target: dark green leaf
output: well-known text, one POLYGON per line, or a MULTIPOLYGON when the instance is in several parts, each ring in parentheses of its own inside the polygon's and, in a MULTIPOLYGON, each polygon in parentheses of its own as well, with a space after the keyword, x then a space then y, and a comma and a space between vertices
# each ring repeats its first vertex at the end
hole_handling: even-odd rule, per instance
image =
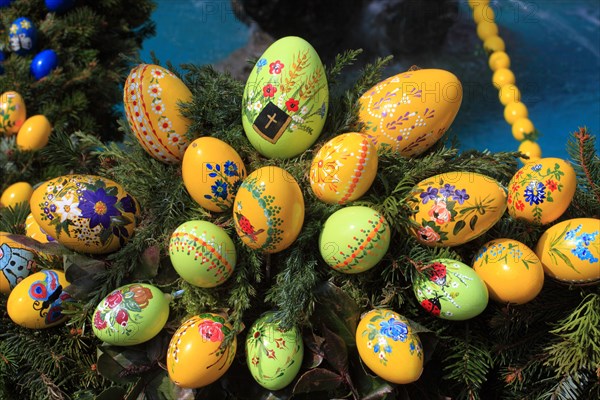
POLYGON ((343 381, 341 376, 329 370, 321 368, 316 368, 305 373, 300 377, 293 390, 294 394, 306 393, 318 391, 332 391, 339 387, 343 381))
POLYGON ((346 374, 348 371, 348 354, 346 345, 342 338, 334 333, 325 326, 322 327, 325 339, 323 346, 326 358, 337 371, 342 375, 346 374))
POLYGON ((348 346, 355 346, 355 334, 360 314, 359 308, 355 301, 339 288, 329 282, 325 282, 316 289, 315 294, 319 306, 314 312, 313 317, 316 321, 318 326, 323 325, 328 327, 331 331, 340 336, 348 346))
POLYGON ((467 224, 463 221, 465 220, 458 220, 453 229, 453 235, 457 235, 466 225, 467 224))
POLYGON ((139 378, 135 377, 123 377, 122 374, 125 368, 120 364, 112 357, 108 354, 104 353, 99 356, 97 363, 97 369, 100 374, 107 379, 114 382, 121 383, 126 383, 133 382, 139 378))
POLYGON ((95 400, 112 400, 121 399, 125 397, 126 391, 125 389, 121 387, 114 386, 105 390, 97 396, 96 395, 95 400))
POLYGON ((475 230, 475 227, 478 220, 478 216, 476 215, 475 215, 470 219, 469 224, 469 226, 471 230, 475 230))

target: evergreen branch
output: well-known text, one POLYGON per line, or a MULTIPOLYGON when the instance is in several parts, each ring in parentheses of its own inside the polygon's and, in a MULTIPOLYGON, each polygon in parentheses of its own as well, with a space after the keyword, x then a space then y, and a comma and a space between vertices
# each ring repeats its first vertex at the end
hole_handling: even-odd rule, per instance
POLYGON ((580 128, 578 131, 573 133, 567 144, 567 150, 574 164, 572 164, 577 176, 577 191, 572 206, 580 211, 578 215, 594 216, 600 215, 600 184, 600 160, 596 148, 596 137, 590 134, 587 128, 580 128))
POLYGON ((327 82, 331 88, 337 86, 338 82, 337 80, 344 69, 354 64, 358 57, 363 51, 362 49, 356 49, 354 50, 347 50, 340 54, 337 54, 334 61, 332 66, 326 69, 327 82))

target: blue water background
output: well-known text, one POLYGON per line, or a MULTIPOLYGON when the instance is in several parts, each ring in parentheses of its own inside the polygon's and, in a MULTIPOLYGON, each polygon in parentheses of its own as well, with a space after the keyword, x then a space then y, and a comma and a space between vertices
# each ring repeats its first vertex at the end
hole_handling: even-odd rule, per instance
MULTIPOLYGON (((570 133, 585 125, 597 136, 600 132, 600 3, 596 0, 504 0, 491 2, 496 15, 496 20, 512 63, 511 67, 532 121, 541 134, 539 141, 544 157, 567 157, 565 146, 570 133)), ((464 85, 463 103, 450 131, 459 138, 461 150, 471 149, 498 151, 515 151, 519 143, 512 138, 510 126, 504 121, 503 108, 497 98, 497 91, 491 84, 492 73, 487 66, 487 57, 481 49, 481 41, 468 30, 476 30, 466 0, 460 3, 459 14, 445 46, 435 52, 398 58, 394 66, 400 72, 415 64, 425 68, 442 68, 454 72, 464 85)), ((229 0, 217 1, 189 0, 159 0, 153 18, 157 24, 157 35, 143 44, 142 59, 150 62, 150 50, 163 62, 168 60, 177 65, 185 63, 204 64, 216 63, 229 55, 232 51, 245 45, 249 37, 249 29, 235 18, 229 0)))

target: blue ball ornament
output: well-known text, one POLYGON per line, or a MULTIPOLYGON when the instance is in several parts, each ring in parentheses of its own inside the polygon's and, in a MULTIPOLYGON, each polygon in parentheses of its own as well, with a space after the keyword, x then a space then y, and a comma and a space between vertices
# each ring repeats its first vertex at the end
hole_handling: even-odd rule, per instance
POLYGON ((49 11, 59 13, 63 13, 67 11, 71 8, 72 8, 75 2, 75 0, 45 0, 45 2, 46 6, 49 11))
POLYGON ((9 28, 9 42, 11 50, 19 55, 26 55, 34 50, 37 39, 37 31, 32 21, 24 17, 20 17, 13 21, 9 28))
POLYGON ((30 66, 30 70, 33 76, 38 80, 39 80, 47 76, 51 71, 57 67, 59 62, 58 57, 55 51, 51 50, 44 50, 36 55, 33 59, 30 66))
POLYGON ((0 8, 2 8, 9 7, 13 1, 14 0, 0 0, 0 8))

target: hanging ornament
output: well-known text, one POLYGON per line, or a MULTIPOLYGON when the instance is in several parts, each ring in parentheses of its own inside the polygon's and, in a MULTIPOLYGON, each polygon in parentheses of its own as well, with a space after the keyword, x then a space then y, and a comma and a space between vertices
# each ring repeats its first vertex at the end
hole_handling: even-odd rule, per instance
POLYGON ((3 65, 6 59, 6 57, 5 53, 1 50, 0 51, 0 75, 4 74, 5 70, 4 69, 4 65, 3 65))
POLYGON ((14 0, 0 0, 0 8, 4 8, 9 7, 14 0))
POLYGON ((50 74, 50 72, 58 66, 59 60, 57 55, 55 51, 51 50, 43 50, 34 57, 30 65, 30 71, 36 80, 40 80, 50 74))
POLYGON ((35 262, 35 251, 32 249, 9 238, 10 233, 4 232, 0 232, 0 268, 2 272, 0 275, 0 293, 9 294, 21 281, 37 271, 37 266, 35 262))
POLYGON ((24 123, 19 130, 16 140, 17 147, 22 151, 32 151, 39 150, 46 146, 49 140, 50 135, 52 131, 52 127, 47 118, 43 115, 36 115, 28 118, 24 123))
POLYGON ((45 0, 45 4, 47 9, 52 12, 61 13, 63 13, 67 11, 72 8, 75 3, 75 0, 45 0))
POLYGON ((5 207, 14 207, 18 204, 24 202, 28 202, 33 194, 33 187, 27 182, 16 182, 5 189, 0 197, 0 206, 5 207))
POLYGON ((26 119, 26 107, 23 98, 19 93, 13 91, 3 92, 0 98, 0 135, 12 135, 17 133, 25 121, 26 119))
POLYGON ((24 17, 19 17, 9 26, 9 41, 11 50, 19 55, 26 55, 33 51, 37 41, 37 30, 31 20, 24 17))

